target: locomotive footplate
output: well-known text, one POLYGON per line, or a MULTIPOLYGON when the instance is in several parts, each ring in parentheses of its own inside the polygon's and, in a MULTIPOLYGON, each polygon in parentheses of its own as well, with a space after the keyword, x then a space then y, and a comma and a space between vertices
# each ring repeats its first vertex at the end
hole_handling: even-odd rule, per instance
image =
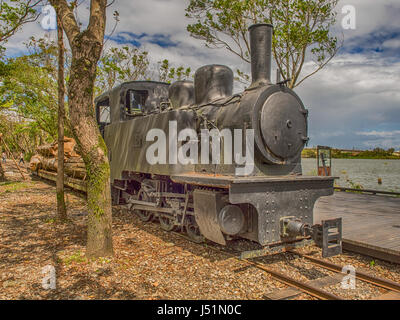
POLYGON ((284 176, 276 177, 255 176, 251 177, 217 176, 196 173, 172 176, 173 182, 200 186, 199 189, 194 191, 194 209, 196 221, 203 235, 212 241, 225 245, 227 240, 232 236, 236 236, 257 242, 268 251, 274 249, 278 243, 283 247, 309 239, 314 240, 316 244, 322 247, 324 256, 329 256, 341 253, 341 220, 325 221, 320 225, 313 226, 313 210, 315 203, 320 197, 332 195, 334 191, 333 186, 335 177, 284 176))

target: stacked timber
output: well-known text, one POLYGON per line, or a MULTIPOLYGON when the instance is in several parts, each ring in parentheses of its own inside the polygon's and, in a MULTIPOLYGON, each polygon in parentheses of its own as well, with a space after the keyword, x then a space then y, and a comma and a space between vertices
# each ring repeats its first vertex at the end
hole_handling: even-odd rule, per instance
MULTIPOLYGON (((58 165, 58 144, 56 141, 55 143, 43 145, 37 148, 37 154, 32 157, 30 163, 30 170, 40 176, 44 176, 45 178, 56 177, 58 165)), ((81 156, 77 152, 77 146, 75 140, 71 138, 64 138, 64 169, 66 177, 71 181, 77 182, 81 181, 83 182, 86 178, 86 170, 84 162, 81 156)))

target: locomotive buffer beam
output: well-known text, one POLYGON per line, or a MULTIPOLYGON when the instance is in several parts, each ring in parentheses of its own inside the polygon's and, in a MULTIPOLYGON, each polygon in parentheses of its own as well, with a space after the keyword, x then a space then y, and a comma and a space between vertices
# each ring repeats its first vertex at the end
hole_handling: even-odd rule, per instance
POLYGON ((299 236, 312 238, 316 245, 322 248, 322 255, 324 258, 342 254, 342 218, 333 219, 329 220, 325 220, 318 224, 311 226, 294 217, 281 218, 281 232, 283 237, 295 237, 299 236))
POLYGON ((340 219, 323 221, 321 225, 312 226, 313 222, 313 210, 315 202, 322 196, 332 195, 334 178, 330 177, 300 177, 296 176, 278 177, 257 177, 213 176, 198 174, 186 174, 172 176, 173 182, 195 184, 205 186, 208 190, 194 190, 194 208, 196 221, 202 233, 206 238, 222 245, 226 245, 226 240, 236 236, 257 242, 268 251, 279 247, 284 248, 300 242, 304 244, 307 239, 313 239, 323 250, 324 257, 340 254, 342 249, 342 228, 340 219))
POLYGON ((322 249, 322 257, 326 258, 341 254, 342 252, 342 218, 333 219, 329 220, 325 220, 318 224, 311 226, 291 217, 281 219, 282 230, 281 231, 284 236, 297 237, 296 240, 271 244, 261 249, 241 252, 239 259, 250 259, 267 255, 285 250, 290 250, 302 246, 314 244, 322 249))

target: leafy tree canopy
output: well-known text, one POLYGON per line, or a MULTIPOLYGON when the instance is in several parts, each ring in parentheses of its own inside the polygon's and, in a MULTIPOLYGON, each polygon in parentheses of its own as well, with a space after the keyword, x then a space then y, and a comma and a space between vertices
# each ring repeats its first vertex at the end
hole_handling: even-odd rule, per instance
POLYGON ((98 65, 96 83, 96 95, 109 90, 124 82, 140 80, 151 80, 165 82, 171 82, 191 78, 191 68, 182 66, 173 66, 169 60, 165 59, 156 63, 152 62, 149 52, 138 48, 126 46, 120 48, 112 47, 103 53, 98 65))
POLYGON ((32 38, 27 46, 32 52, 31 54, 15 58, 11 58, 6 61, 1 63, 0 72, 1 81, 0 88, 0 110, 8 114, 13 114, 24 119, 29 123, 36 122, 36 127, 40 128, 51 137, 55 138, 57 130, 57 92, 56 55, 57 49, 53 43, 46 44, 43 40, 37 40, 32 38))
POLYGON ((36 21, 38 14, 34 7, 43 1, 41 0, 8 0, 0 2, 0 52, 3 53, 5 48, 4 49, 4 45, 8 40, 12 36, 19 30, 22 25, 26 23, 36 21))
MULTIPOLYGON (((336 20, 335 6, 339 0, 191 0, 186 10, 186 16, 196 21, 192 24, 188 24, 187 29, 192 37, 203 40, 206 46, 212 48, 224 48, 239 57, 246 62, 250 63, 250 46, 248 34, 248 27, 255 23, 270 23, 274 26, 273 47, 274 58, 283 78, 290 79, 289 87, 293 88, 320 70, 331 60, 338 50, 338 38, 331 36, 330 31, 336 20), (311 60, 315 62, 315 68, 306 74, 302 74, 304 64, 311 60)), ((248 75, 237 69, 239 80, 249 81, 248 75)))

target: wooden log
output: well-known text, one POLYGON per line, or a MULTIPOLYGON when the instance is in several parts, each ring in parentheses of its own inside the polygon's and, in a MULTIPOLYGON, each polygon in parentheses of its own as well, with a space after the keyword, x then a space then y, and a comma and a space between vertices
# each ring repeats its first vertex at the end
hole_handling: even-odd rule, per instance
MULTIPOLYGON (((73 189, 82 191, 87 193, 86 182, 81 180, 72 178, 67 176, 64 181, 64 185, 71 187, 73 189)), ((41 177, 55 182, 56 180, 57 174, 54 172, 52 172, 44 170, 38 170, 37 174, 41 177)))
POLYGON ((81 163, 75 163, 65 162, 65 166, 67 166, 71 168, 84 168, 82 169, 86 168, 84 163, 83 162, 81 163))
POLYGON ((65 168, 65 173, 69 176, 73 178, 84 179, 86 178, 87 172, 86 174, 86 169, 78 169, 80 168, 73 169, 65 168))
MULTIPOLYGON (((57 172, 58 163, 57 158, 52 158, 44 157, 40 155, 36 155, 31 158, 30 166, 30 170, 35 172, 41 169, 45 170, 49 172, 57 172)), ((80 162, 76 162, 70 163, 66 161, 64 170, 66 175, 71 177, 79 179, 85 179, 87 174, 85 165, 81 159, 80 162)))
POLYGON ((75 150, 76 145, 76 141, 72 138, 66 138, 68 137, 64 138, 64 154, 66 158, 75 157, 79 157, 75 150))
POLYGON ((40 169, 41 169, 41 156, 39 155, 33 155, 31 159, 29 165, 29 169, 32 171, 36 171, 40 169))
POLYGON ((79 156, 74 156, 67 159, 66 162, 69 163, 84 163, 83 159, 78 155, 79 156))
MULTIPOLYGON (((64 140, 64 166, 65 174, 70 177, 82 180, 86 179, 86 167, 84 162, 82 158, 76 153, 76 149, 77 145, 74 139, 66 137, 64 140)), ((38 154, 32 157, 30 164, 30 170, 36 172, 39 170, 44 170, 47 172, 57 172, 58 164, 58 143, 52 143, 54 144, 49 144, 38 147, 38 154)))
POLYGON ((56 157, 57 153, 57 149, 54 144, 48 144, 40 146, 37 148, 37 152, 41 155, 45 157, 56 157))
POLYGON ((58 164, 57 162, 57 158, 52 158, 42 157, 41 162, 43 170, 44 169, 50 171, 57 171, 58 164))
MULTIPOLYGON (((51 158, 53 157, 57 157, 58 151, 58 144, 59 143, 55 142, 53 143, 40 146, 37 148, 37 152, 42 156, 51 158)), ((65 158, 77 157, 80 158, 77 152, 76 151, 76 142, 73 138, 69 138, 67 137, 65 138, 64 139, 64 154, 65 158)))

